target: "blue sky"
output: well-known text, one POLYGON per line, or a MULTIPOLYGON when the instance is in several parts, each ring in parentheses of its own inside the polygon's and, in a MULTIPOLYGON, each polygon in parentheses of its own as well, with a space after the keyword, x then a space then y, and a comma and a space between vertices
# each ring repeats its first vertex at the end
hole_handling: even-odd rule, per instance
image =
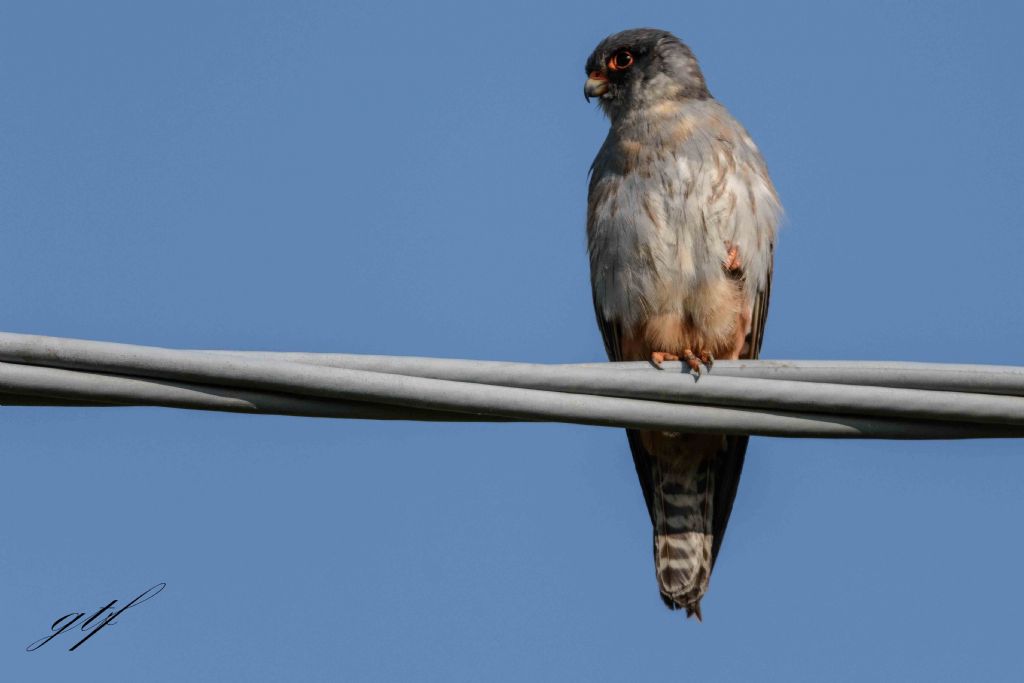
MULTIPOLYGON (((587 169, 607 129, 601 114, 581 97, 584 60, 600 38, 623 28, 648 25, 673 30, 698 53, 713 93, 746 125, 764 153, 786 208, 764 353, 767 358, 878 359, 1024 364, 1020 195, 1024 173, 1021 7, 1009 3, 683 3, 651 3, 113 3, 5 3, 0 6, 0 295, 3 330, 177 347, 361 352, 554 362, 604 359, 591 309, 583 233, 587 169)), ((0 669, 17 681, 344 680, 1021 680, 1023 465, 1019 441, 919 443, 755 439, 700 626, 662 608, 653 576, 648 522, 622 431, 565 425, 390 424, 133 409, 2 408, 0 669), (60 615, 127 600, 160 581, 168 587, 71 654, 68 635, 25 653, 60 615)))

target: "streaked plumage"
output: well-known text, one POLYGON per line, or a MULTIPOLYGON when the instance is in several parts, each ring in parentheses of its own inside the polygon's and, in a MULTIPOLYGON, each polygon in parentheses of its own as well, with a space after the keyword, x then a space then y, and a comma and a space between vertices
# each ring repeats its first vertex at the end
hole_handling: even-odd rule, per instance
MULTIPOLYGON (((770 289, 773 247, 781 209, 762 157, 746 131, 709 92, 693 52, 670 33, 653 29, 636 29, 611 36, 600 43, 588 61, 586 94, 597 96, 612 125, 593 165, 589 191, 587 230, 595 311, 611 361, 658 359, 656 351, 688 358, 691 366, 699 367, 695 358, 755 358, 759 353, 770 289)), ((700 600, 706 590, 732 506, 747 444, 747 437, 627 431, 628 438, 653 525, 656 574, 665 604, 700 616, 700 600)))

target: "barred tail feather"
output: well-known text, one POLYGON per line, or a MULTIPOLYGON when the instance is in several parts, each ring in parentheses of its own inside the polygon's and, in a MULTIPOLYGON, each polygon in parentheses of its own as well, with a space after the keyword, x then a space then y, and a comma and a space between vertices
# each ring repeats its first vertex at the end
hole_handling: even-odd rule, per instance
POLYGON ((748 437, 627 431, 636 468, 652 522, 655 571, 662 600, 671 609, 685 609, 687 616, 702 618, 700 602, 706 591, 731 512, 746 451, 748 437))
POLYGON ((668 466, 661 458, 651 458, 653 487, 652 514, 655 569, 662 599, 670 609, 685 609, 688 616, 696 615, 701 620, 700 601, 707 589, 712 567, 714 480, 710 458, 700 457, 697 462, 668 466))

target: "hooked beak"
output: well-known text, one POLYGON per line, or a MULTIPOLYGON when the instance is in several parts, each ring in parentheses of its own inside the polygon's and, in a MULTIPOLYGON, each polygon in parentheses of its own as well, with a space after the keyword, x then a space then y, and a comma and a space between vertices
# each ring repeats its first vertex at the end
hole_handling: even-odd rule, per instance
POLYGON ((607 76, 598 71, 595 71, 590 73, 588 78, 585 83, 584 88, 584 94, 585 98, 589 103, 590 97, 600 97, 608 92, 609 86, 607 76))

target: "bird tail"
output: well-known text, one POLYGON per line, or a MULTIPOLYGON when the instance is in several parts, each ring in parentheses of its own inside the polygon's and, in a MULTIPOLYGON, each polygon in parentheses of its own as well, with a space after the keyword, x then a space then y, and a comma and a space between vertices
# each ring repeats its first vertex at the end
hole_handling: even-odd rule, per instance
POLYGON ((670 609, 685 608, 688 616, 696 614, 700 620, 700 599, 707 590, 711 569, 713 494, 714 484, 709 459, 701 458, 696 462, 672 463, 657 457, 651 460, 652 474, 655 484, 652 514, 655 568, 662 599, 670 609))
POLYGON ((746 446, 746 438, 737 444, 735 437, 654 432, 629 432, 630 442, 652 522, 655 571, 662 599, 670 609, 685 609, 687 614, 702 619, 700 602, 708 587, 710 577, 732 505, 746 446))

